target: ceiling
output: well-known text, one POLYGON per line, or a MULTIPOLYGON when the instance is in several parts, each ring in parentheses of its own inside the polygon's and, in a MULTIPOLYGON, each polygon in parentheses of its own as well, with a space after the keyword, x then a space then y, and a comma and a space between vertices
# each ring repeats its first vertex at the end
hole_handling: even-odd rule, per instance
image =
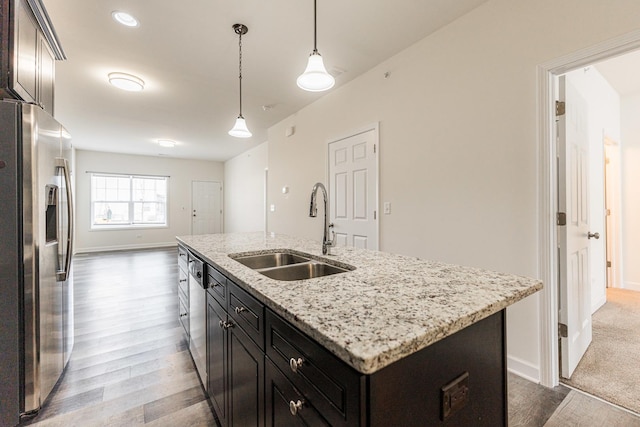
MULTIPOLYGON (((100 0, 44 0, 68 60, 56 63, 56 84, 55 115, 71 133, 76 149, 223 161, 266 141, 268 128, 328 93, 308 93, 296 87, 296 78, 304 69, 313 45, 313 2, 309 0, 193 0, 186 2, 163 0, 100 0), (234 23, 244 23, 250 29, 243 39, 243 114, 254 137, 237 140, 227 134, 238 114, 238 37, 231 28, 234 23), (111 72, 126 72, 146 81, 143 92, 125 92, 110 85, 106 75, 111 72), (141 22, 138 28, 127 28, 115 22, 111 15, 114 10, 129 12, 141 22), (157 143, 157 139, 172 139, 178 144, 173 148, 162 148, 157 143)), ((323 56, 326 68, 337 78, 335 89, 480 5, 487 0, 320 0, 318 4, 318 50, 323 56)))
POLYGON ((595 64, 596 68, 615 90, 622 96, 640 92, 640 50, 623 55, 595 64))

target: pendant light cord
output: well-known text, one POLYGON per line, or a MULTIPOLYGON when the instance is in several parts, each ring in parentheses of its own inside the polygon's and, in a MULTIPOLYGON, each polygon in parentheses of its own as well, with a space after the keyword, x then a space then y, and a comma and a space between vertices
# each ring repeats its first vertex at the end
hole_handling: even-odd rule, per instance
POLYGON ((242 112, 242 31, 240 31, 239 34, 239 96, 240 94, 239 101, 239 108, 240 112, 239 117, 243 117, 242 112))
POLYGON ((316 54, 318 53, 317 48, 317 0, 314 0, 314 48, 313 53, 316 54))

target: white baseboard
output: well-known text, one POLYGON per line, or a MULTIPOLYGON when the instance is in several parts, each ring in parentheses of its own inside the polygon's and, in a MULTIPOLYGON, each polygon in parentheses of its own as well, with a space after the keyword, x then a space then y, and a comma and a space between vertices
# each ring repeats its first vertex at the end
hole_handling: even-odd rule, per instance
POLYGON ((508 355, 507 358, 507 370, 512 373, 524 378, 535 383, 540 383, 540 371, 539 367, 515 357, 508 355))
POLYGON ((625 281, 623 284, 623 289, 633 290, 636 291, 640 291, 640 283, 634 282, 625 281))
POLYGON ((115 251, 132 250, 143 249, 160 248, 177 246, 177 242, 159 242, 161 243, 137 244, 122 245, 112 246, 93 247, 85 248, 78 248, 73 252, 76 254, 87 253, 102 252, 115 251))

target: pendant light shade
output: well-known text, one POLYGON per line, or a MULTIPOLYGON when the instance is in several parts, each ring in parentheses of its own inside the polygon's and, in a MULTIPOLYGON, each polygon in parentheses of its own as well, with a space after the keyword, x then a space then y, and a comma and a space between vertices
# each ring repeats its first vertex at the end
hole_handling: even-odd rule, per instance
POLYGON ((234 127, 228 131, 229 135, 239 138, 248 138, 252 136, 252 133, 248 130, 245 119, 241 116, 238 116, 235 123, 234 127))
POLYGON ((327 72, 323 62, 322 56, 315 50, 309 57, 307 66, 303 74, 298 77, 297 84, 302 89, 313 92, 318 92, 327 90, 334 86, 335 82, 335 78, 327 72))
POLYGON ((242 24, 234 24, 233 27, 234 31, 239 37, 239 113, 234 126, 228 133, 231 136, 239 138, 248 138, 252 136, 252 133, 248 130, 245 119, 242 114, 242 36, 248 32, 248 28, 242 24))
POLYGON ((334 86, 336 80, 326 70, 322 58, 317 49, 317 5, 316 0, 314 0, 314 49, 309 57, 307 66, 303 74, 298 77, 297 81, 297 85, 304 90, 314 92, 318 92, 327 90, 334 86))

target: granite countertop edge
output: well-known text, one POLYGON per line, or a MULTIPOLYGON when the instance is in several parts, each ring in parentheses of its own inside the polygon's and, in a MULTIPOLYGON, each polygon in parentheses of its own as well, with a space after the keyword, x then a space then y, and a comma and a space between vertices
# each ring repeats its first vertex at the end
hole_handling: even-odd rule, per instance
POLYGON ((276 313, 297 327, 360 373, 371 374, 509 306, 542 289, 542 282, 536 279, 475 268, 448 264, 388 253, 351 248, 332 248, 334 256, 322 256, 318 242, 288 236, 256 232, 190 236, 178 236, 177 240, 206 262, 212 265, 276 313), (267 253, 281 250, 304 253, 337 265, 347 264, 356 267, 351 272, 307 280, 286 282, 273 280, 248 268, 228 256, 246 253, 267 253), (405 310, 399 304, 403 299, 413 301, 405 310))

